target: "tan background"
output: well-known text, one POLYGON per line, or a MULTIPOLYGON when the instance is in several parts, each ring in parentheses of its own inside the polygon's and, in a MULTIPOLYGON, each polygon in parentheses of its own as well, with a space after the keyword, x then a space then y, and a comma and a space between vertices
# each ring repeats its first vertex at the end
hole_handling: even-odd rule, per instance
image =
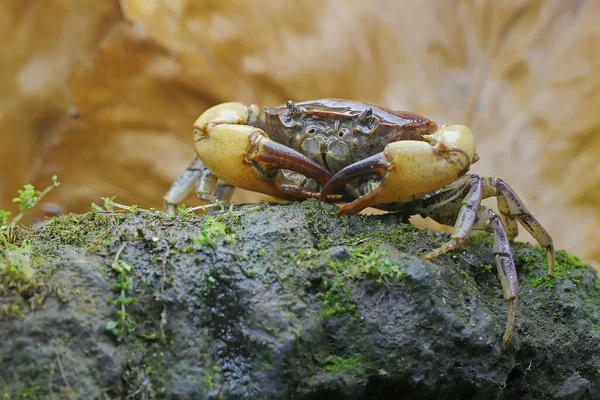
MULTIPOLYGON (((55 173, 63 184, 37 212, 84 211, 102 196, 116 195, 120 202, 148 207, 161 207, 163 193, 193 157, 190 128, 197 115, 212 104, 234 100, 269 105, 322 97, 350 98, 422 113, 441 124, 468 121, 478 138, 481 160, 472 171, 501 177, 511 184, 553 236, 558 248, 565 248, 600 264, 600 241, 596 234, 600 213, 600 1, 531 0, 489 1, 430 0, 426 1, 259 0, 177 0, 5 0, 0 3, 0 169, 0 208, 12 209, 11 198, 25 182, 44 187, 55 173), (473 108, 468 108, 470 93, 478 93, 478 82, 484 82, 473 108)), ((242 202, 257 199, 246 193, 235 195, 242 202)))

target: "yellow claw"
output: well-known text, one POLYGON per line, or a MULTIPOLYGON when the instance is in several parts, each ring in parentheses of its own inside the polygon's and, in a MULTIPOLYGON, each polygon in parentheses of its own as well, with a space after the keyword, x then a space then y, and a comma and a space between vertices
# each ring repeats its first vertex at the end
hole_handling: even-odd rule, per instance
POLYGON ((259 107, 255 104, 248 106, 242 103, 236 102, 227 102, 212 107, 207 110, 198 118, 194 124, 194 131, 199 130, 205 132, 205 133, 217 125, 222 124, 253 125, 256 121, 260 112, 259 107))
POLYGON ((428 193, 451 183, 468 170, 472 161, 475 157, 476 146, 472 132, 468 127, 460 125, 453 125, 443 127, 431 135, 424 136, 425 141, 400 141, 391 143, 386 146, 383 152, 353 164, 339 171, 327 184, 321 192, 324 197, 329 196, 350 180, 377 176, 381 178, 381 184, 375 189, 341 208, 338 212, 342 214, 355 213, 367 207, 399 200, 400 198, 428 193))
POLYGON ((388 202, 403 197, 426 193, 444 186, 456 180, 469 167, 475 151, 473 136, 469 128, 462 126, 447 126, 428 136, 435 141, 434 144, 416 141, 400 141, 389 144, 384 151, 384 156, 389 164, 388 171, 379 187, 381 192, 379 203, 388 202))
MULTIPOLYGON (((281 169, 291 170, 325 183, 331 177, 331 173, 309 158, 289 148, 271 140, 261 129, 246 125, 238 125, 221 123, 210 128, 205 128, 213 122, 207 122, 203 115, 195 127, 195 149, 198 156, 205 166, 220 179, 236 187, 258 192, 276 197, 287 199, 304 199, 310 197, 319 197, 319 193, 309 191, 289 183, 282 178, 281 169)), ((221 112, 220 116, 226 114, 221 112)))
POLYGON ((478 160, 478 156, 476 154, 476 145, 473 133, 467 126, 461 125, 445 125, 430 135, 424 135, 423 138, 437 150, 445 153, 449 155, 462 153, 466 155, 470 164, 478 160))

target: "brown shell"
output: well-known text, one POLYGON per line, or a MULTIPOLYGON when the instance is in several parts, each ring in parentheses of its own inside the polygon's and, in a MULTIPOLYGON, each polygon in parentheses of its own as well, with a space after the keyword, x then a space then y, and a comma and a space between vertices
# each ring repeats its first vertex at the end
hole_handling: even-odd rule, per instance
POLYGON ((293 148, 314 159, 334 172, 352 163, 382 151, 388 143, 403 140, 422 140, 422 135, 433 133, 438 128, 436 123, 424 117, 411 112, 395 111, 382 107, 355 101, 336 99, 320 99, 296 103, 290 102, 286 105, 265 109, 264 119, 258 123, 272 139, 293 148))

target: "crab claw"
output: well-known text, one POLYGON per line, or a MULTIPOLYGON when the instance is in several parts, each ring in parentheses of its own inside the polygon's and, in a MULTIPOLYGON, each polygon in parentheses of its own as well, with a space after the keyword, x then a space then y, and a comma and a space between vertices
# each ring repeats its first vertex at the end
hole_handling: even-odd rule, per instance
POLYGON ((202 113, 202 114, 194 123, 194 132, 198 129, 206 133, 217 125, 221 124, 254 125, 254 124, 258 118, 260 111, 257 105, 255 104, 248 106, 242 103, 234 102, 227 103, 222 103, 212 107, 202 113))
POLYGON ((302 154, 269 139, 267 135, 260 129, 253 126, 222 123, 207 129, 200 117, 194 128, 195 149, 200 160, 220 179, 234 186, 289 200, 304 199, 311 197, 320 197, 320 193, 311 191, 290 183, 283 176, 281 169, 290 170, 324 183, 331 178, 331 173, 323 167, 302 154))
POLYGON ((348 166, 336 173, 321 191, 322 198, 327 198, 340 189, 348 182, 358 179, 377 179, 382 182, 370 192, 347 204, 338 211, 339 214, 356 213, 368 207, 399 200, 404 197, 413 196, 427 193, 449 184, 467 171, 475 157, 476 146, 472 132, 468 127, 460 125, 442 127, 432 134, 423 136, 424 141, 399 141, 388 144, 382 152, 348 166))

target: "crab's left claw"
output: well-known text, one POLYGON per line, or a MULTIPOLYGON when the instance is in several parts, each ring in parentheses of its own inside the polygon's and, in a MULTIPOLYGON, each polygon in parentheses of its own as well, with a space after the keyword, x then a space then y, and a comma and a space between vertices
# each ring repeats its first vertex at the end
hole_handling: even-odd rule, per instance
POLYGON ((388 144, 383 152, 349 165, 334 175, 321 191, 323 198, 327 198, 343 187, 348 182, 359 179, 367 180, 372 179, 380 180, 380 184, 372 191, 347 204, 337 212, 341 214, 357 213, 367 207, 395 201, 405 197, 428 193, 451 183, 467 171, 475 157, 476 146, 472 132, 468 127, 460 125, 443 126, 434 133, 423 137, 425 141, 399 141, 388 144))
POLYGON ((269 139, 267 135, 261 129, 247 125, 227 124, 220 124, 208 129, 194 129, 195 148, 199 158, 218 178, 234 186, 289 200, 305 199, 311 197, 320 197, 320 193, 311 191, 289 182, 282 176, 281 169, 290 170, 324 183, 331 179, 331 173, 323 167, 302 154, 269 139))

